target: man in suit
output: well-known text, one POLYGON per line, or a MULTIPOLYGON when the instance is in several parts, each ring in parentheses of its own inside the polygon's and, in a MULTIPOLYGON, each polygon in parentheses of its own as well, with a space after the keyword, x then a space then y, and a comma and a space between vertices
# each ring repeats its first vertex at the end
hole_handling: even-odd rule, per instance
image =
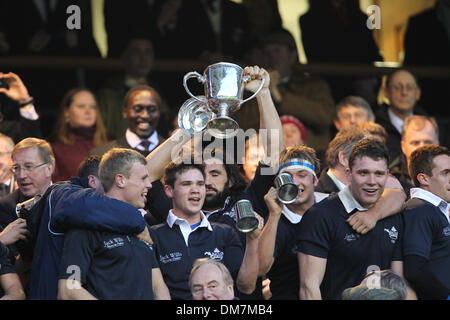
MULTIPOLYGON (((38 195, 43 195, 52 182, 51 179, 55 164, 54 156, 50 145, 47 141, 36 138, 26 138, 21 141, 14 147, 11 157, 13 162, 11 170, 17 183, 19 188, 10 194, 0 199, 0 227, 3 228, 18 218, 16 211, 16 205, 25 201, 38 195)), ((19 251, 22 257, 14 264, 25 288, 27 281, 28 273, 31 266, 31 248, 26 242, 20 240, 10 247, 15 257, 19 251)))
POLYGON ((19 142, 14 148, 11 155, 12 161, 12 172, 18 184, 19 188, 12 193, 0 199, 0 225, 4 227, 17 218, 15 210, 17 204, 29 199, 37 195, 42 195, 52 183, 51 178, 54 168, 55 162, 53 153, 50 145, 44 140, 36 138, 26 138, 19 142))
POLYGON ((128 123, 128 127, 125 133, 117 139, 103 145, 97 147, 89 151, 88 155, 102 155, 114 147, 133 149, 146 156, 165 139, 157 133, 156 129, 160 118, 160 109, 161 99, 157 91, 151 87, 146 85, 138 85, 129 90, 126 95, 122 114, 128 123))
POLYGON ((389 75, 386 81, 385 94, 389 101, 389 105, 384 104, 379 107, 375 113, 376 120, 375 121, 384 127, 388 133, 388 137, 386 142, 389 152, 390 165, 395 162, 398 158, 402 156, 401 143, 401 134, 405 119, 413 114, 426 115, 425 111, 417 104, 421 96, 421 90, 418 84, 416 77, 408 71, 403 69, 399 69, 389 75))

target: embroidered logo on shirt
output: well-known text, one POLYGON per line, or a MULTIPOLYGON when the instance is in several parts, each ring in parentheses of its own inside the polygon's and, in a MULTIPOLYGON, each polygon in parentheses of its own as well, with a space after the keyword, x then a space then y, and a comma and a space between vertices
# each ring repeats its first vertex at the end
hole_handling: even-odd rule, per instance
POLYGON ((443 231, 443 235, 446 236, 450 236, 450 226, 448 226, 444 228, 443 231))
POLYGON ((212 253, 210 252, 209 251, 204 253, 204 255, 208 255, 211 259, 220 260, 222 260, 224 255, 224 253, 217 248, 215 248, 215 249, 212 253))
POLYGON ((352 233, 350 234, 346 234, 346 236, 344 238, 345 241, 349 242, 357 240, 360 236, 361 235, 357 234, 352 233))
POLYGON ((384 231, 386 231, 388 234, 390 238, 392 243, 395 243, 398 237, 398 232, 394 226, 390 229, 390 230, 385 228, 384 231))
POLYGON ((163 256, 160 255, 160 262, 165 264, 178 261, 181 260, 182 256, 182 253, 178 252, 172 252, 174 253, 169 253, 163 256))
POLYGON ((105 249, 112 249, 118 247, 120 247, 124 245, 124 241, 122 238, 118 237, 119 238, 114 238, 107 241, 103 241, 105 249))

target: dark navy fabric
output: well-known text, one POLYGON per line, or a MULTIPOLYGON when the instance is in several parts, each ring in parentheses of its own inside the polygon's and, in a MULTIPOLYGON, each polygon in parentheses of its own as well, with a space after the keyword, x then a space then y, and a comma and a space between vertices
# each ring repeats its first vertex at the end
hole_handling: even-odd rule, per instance
POLYGON ((97 194, 93 189, 85 188, 81 185, 77 184, 77 180, 73 180, 74 183, 53 184, 46 192, 43 197, 33 208, 31 212, 35 226, 29 226, 33 231, 33 238, 35 242, 33 254, 33 260, 27 294, 27 299, 57 299, 57 286, 58 270, 62 253, 64 238, 64 232, 72 228, 82 228, 96 230, 104 230, 116 232, 123 234, 135 234, 141 232, 145 226, 145 222, 140 212, 129 204, 97 194))
POLYGON ((60 279, 74 278, 74 271, 73 266, 79 268, 79 280, 88 291, 97 298, 103 300, 115 300, 119 299, 134 300, 153 300, 152 279, 152 268, 158 268, 152 246, 132 236, 128 236, 115 233, 78 229, 74 229, 67 232, 65 237, 63 254, 61 260, 60 279))
MULTIPOLYGON (((403 214, 405 223, 405 232, 403 240, 403 252, 405 256, 412 255, 416 255, 427 259, 427 268, 434 276, 441 285, 447 287, 450 293, 450 225, 448 220, 440 210, 440 209, 429 202, 416 198, 407 201, 403 214)), ((427 295, 419 290, 416 292, 421 299, 428 299, 427 295)), ((405 264, 405 269, 409 267, 405 264)))
POLYGON ((326 270, 320 288, 323 299, 339 300, 344 289, 360 284, 370 267, 382 270, 391 268, 391 261, 402 261, 401 240, 403 233, 403 222, 401 214, 397 214, 378 221, 375 227, 365 235, 361 235, 354 231, 346 220, 349 216, 336 193, 316 204, 306 211, 299 225, 297 236, 297 250, 305 254, 327 259, 326 270))
MULTIPOLYGON (((9 256, 9 251, 6 246, 2 243, 0 241, 0 276, 7 274, 14 273, 16 273, 15 269, 11 263, 9 256)), ((1 297, 5 294, 0 285, 0 297, 1 297)))
POLYGON ((243 259, 244 251, 240 240, 234 229, 227 225, 214 222, 210 223, 213 230, 209 231, 206 227, 199 227, 190 234, 187 246, 178 224, 174 224, 172 228, 166 223, 151 227, 151 236, 154 242, 155 253, 164 279, 169 289, 172 300, 173 299, 191 300, 192 298, 188 283, 189 275, 195 259, 206 257, 221 260, 227 267, 235 281, 243 259))
POLYGON ((276 238, 274 253, 274 262, 267 276, 270 280, 270 289, 272 293, 272 300, 299 300, 299 270, 297 254, 296 239, 296 235, 298 231, 298 224, 293 224, 282 214, 278 224, 276 238))

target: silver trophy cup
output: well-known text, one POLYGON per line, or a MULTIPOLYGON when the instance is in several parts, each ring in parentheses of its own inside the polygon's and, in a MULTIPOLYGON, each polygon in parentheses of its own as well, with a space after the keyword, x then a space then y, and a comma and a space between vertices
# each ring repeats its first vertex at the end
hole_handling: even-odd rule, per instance
POLYGON ((215 113, 212 112, 209 108, 206 101, 205 96, 197 96, 194 100, 194 98, 187 99, 180 108, 178 114, 178 123, 179 127, 186 130, 191 134, 193 134, 201 132, 205 129, 208 122, 216 117, 215 113))
POLYGON ((234 206, 237 218, 236 226, 238 230, 244 233, 252 232, 254 230, 258 227, 259 223, 258 219, 255 216, 250 201, 244 199, 236 202, 234 206))
POLYGON ((247 99, 243 100, 244 89, 245 83, 251 80, 249 76, 244 76, 243 70, 239 65, 224 62, 220 62, 209 66, 205 69, 203 75, 196 72, 190 72, 185 75, 183 80, 183 84, 187 93, 193 98, 198 100, 198 98, 191 93, 187 85, 187 81, 191 78, 196 78, 199 82, 204 84, 205 96, 209 107, 217 116, 207 122, 207 129, 212 136, 222 139, 228 138, 234 136, 239 128, 238 123, 229 116, 240 108, 240 105, 255 97, 263 87, 265 82, 265 78, 262 79, 261 84, 257 91, 247 99))
POLYGON ((287 173, 281 173, 275 178, 274 183, 276 188, 279 201, 285 204, 289 204, 295 202, 298 196, 299 192, 298 186, 294 184, 291 175, 287 173))

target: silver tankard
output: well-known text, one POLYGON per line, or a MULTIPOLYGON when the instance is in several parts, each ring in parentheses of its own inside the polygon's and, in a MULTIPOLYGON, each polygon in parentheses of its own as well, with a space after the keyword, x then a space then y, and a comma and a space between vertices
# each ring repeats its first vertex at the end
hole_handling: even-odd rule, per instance
POLYGON ((234 206, 237 221, 236 224, 236 228, 240 231, 244 233, 251 232, 257 228, 259 224, 258 220, 254 214, 250 200, 243 199, 236 202, 234 206))
POLYGON ((221 62, 209 66, 205 69, 203 75, 196 72, 188 72, 184 77, 183 84, 187 93, 193 98, 199 101, 201 100, 191 93, 187 85, 187 81, 191 78, 196 78, 199 82, 204 84, 205 97, 209 108, 218 116, 211 119, 207 124, 207 129, 212 136, 222 139, 232 137, 236 134, 239 127, 236 121, 228 116, 238 110, 242 104, 255 97, 263 87, 265 82, 264 76, 257 91, 247 99, 243 100, 244 88, 245 83, 251 80, 249 76, 244 76, 244 72, 242 68, 236 64, 221 62))
POLYGON ((290 174, 288 173, 281 173, 275 178, 274 183, 276 188, 279 201, 285 204, 289 204, 295 202, 298 196, 299 192, 298 186, 294 183, 290 174))

